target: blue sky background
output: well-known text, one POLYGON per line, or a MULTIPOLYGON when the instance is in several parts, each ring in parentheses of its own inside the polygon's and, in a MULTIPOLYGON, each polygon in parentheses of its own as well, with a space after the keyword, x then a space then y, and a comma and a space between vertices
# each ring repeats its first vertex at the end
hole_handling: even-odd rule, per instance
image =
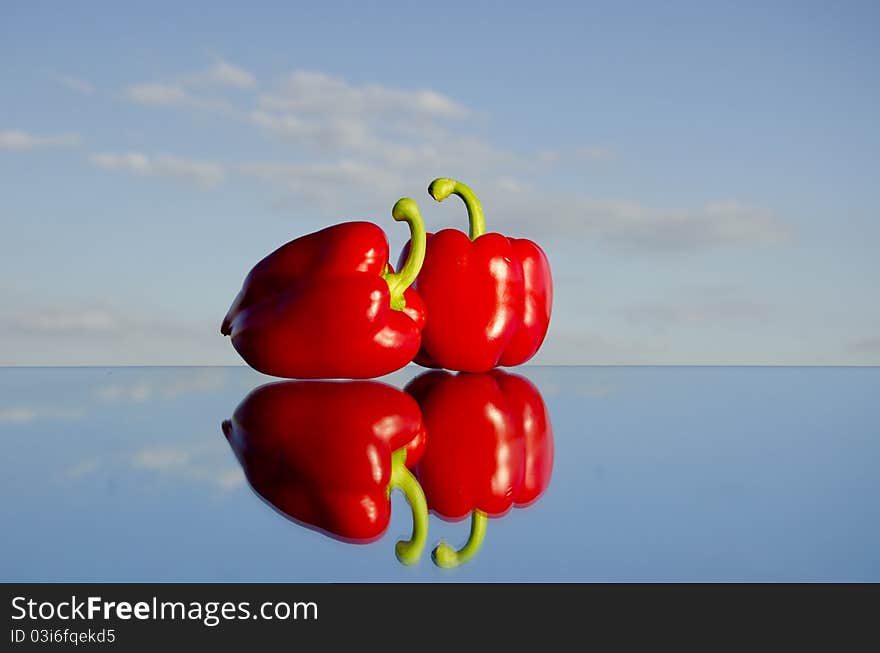
POLYGON ((251 264, 286 240, 341 220, 367 218, 384 225, 396 252, 407 235, 388 215, 396 198, 417 198, 430 229, 466 226, 461 205, 433 203, 424 190, 437 175, 460 178, 480 194, 490 229, 537 239, 549 254, 556 278, 556 304, 550 334, 535 363, 747 364, 880 364, 880 303, 877 298, 880 78, 879 11, 875 3, 555 3, 446 3, 443 9, 418 3, 326 3, 319 7, 284 3, 14 3, 0 8, 0 323, 5 329, 0 364, 234 364, 241 361, 217 328, 251 264))

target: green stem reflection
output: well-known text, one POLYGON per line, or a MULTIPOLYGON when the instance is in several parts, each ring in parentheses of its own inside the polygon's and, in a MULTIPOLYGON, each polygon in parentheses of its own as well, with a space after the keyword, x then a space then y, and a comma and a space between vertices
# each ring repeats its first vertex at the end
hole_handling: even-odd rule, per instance
POLYGON ((420 558, 427 539, 428 515, 426 499, 420 484, 405 465, 406 457, 406 449, 400 449, 392 454, 392 470, 388 493, 395 489, 401 490, 410 506, 413 518, 413 531, 410 539, 397 541, 395 549, 398 560, 405 565, 415 564, 420 558))
POLYGON ((432 558, 436 565, 442 568, 454 568, 470 560, 481 548, 485 535, 487 523, 487 516, 485 512, 475 509, 472 513, 470 534, 468 540, 460 549, 456 550, 446 543, 441 541, 432 552, 432 558))

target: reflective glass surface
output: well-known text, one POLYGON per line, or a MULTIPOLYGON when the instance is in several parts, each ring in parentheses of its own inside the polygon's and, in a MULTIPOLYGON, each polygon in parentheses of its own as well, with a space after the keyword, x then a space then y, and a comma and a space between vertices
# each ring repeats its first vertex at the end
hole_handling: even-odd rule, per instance
MULTIPOLYGON (((342 389, 348 408, 328 400, 319 430, 314 416, 289 418, 286 395, 259 409, 259 418, 276 410, 282 440, 322 436, 326 445, 317 455, 324 477, 297 467, 319 445, 279 445, 270 438, 242 453, 265 425, 249 428, 246 441, 228 439, 237 409, 252 390, 276 380, 239 368, 0 368, 0 520, 0 578, 7 581, 809 581, 880 580, 880 404, 880 368, 751 368, 525 367, 512 371, 529 384, 500 388, 487 381, 412 392, 411 381, 426 371, 412 366, 378 381, 398 389, 408 388, 438 425, 415 472, 427 496, 426 546, 414 565, 401 564, 394 544, 412 534, 414 514, 401 491, 392 491, 387 526, 381 519, 383 492, 373 493, 379 533, 360 542, 332 531, 348 520, 338 486, 355 483, 356 470, 391 468, 389 446, 334 448, 335 438, 350 435, 358 401, 369 401, 374 421, 400 410, 397 390, 387 399, 359 399, 359 393, 342 389), (459 548, 469 539, 470 510, 457 522, 440 514, 471 502, 478 485, 501 494, 467 560, 447 570, 432 563, 431 549, 442 539, 459 548), (539 424, 542 405, 552 427, 539 424), (513 423, 519 435, 503 440, 513 423), (503 512, 504 502, 523 504, 503 512), (534 431, 524 440, 522 423, 534 431)), ((381 428, 399 428, 390 417, 381 428)), ((317 393, 306 404, 324 401, 317 393)))

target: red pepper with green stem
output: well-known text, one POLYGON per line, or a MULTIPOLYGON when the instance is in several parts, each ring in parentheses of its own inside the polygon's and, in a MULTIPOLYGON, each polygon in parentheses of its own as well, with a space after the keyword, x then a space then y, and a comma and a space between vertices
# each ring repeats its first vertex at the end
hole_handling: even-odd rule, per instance
POLYGON ((384 375, 403 367, 413 359, 420 346, 425 314, 423 302, 410 286, 420 270, 424 256, 425 228, 414 200, 403 198, 392 209, 393 219, 408 222, 414 246, 396 274, 390 266, 388 241, 381 228, 370 222, 350 222, 332 226, 289 242, 263 259, 252 269, 223 321, 220 332, 231 337, 233 346, 247 363, 258 371, 275 376, 293 378, 370 378, 384 375))
POLYGON ((415 471, 424 491, 429 509, 443 519, 457 521, 471 515, 471 530, 467 543, 457 551, 443 542, 433 552, 434 562, 442 567, 454 567, 472 558, 481 547, 489 517, 499 517, 514 507, 525 507, 536 501, 550 483, 554 453, 552 428, 546 407, 537 388, 523 377, 495 370, 482 374, 463 373, 456 375, 441 371, 428 372, 416 378, 405 388, 419 403, 428 437, 427 447, 415 471))
MULTIPOLYGON (((531 240, 510 238, 497 233, 486 233, 486 223, 479 200, 469 187, 453 179, 439 178, 430 183, 428 192, 438 202, 454 193, 465 202, 470 224, 469 236, 452 228, 427 235, 426 253, 422 269, 413 285, 425 304, 428 320, 422 332, 422 343, 415 362, 425 366, 472 372, 485 372, 497 366, 513 366, 521 364, 533 357, 544 341, 551 316, 553 292, 549 262, 543 250, 531 240)), ((412 248, 408 243, 401 255, 401 261, 406 260, 412 248)))
POLYGON ((264 385, 251 392, 237 407, 231 420, 224 421, 222 428, 254 491, 288 518, 342 541, 361 543, 372 542, 383 534, 390 520, 390 491, 400 488, 412 508, 413 538, 397 543, 396 554, 405 565, 418 561, 426 539, 427 511, 423 490, 408 469, 416 464, 425 450, 426 436, 419 407, 410 396, 393 387, 377 382, 286 381, 264 385))

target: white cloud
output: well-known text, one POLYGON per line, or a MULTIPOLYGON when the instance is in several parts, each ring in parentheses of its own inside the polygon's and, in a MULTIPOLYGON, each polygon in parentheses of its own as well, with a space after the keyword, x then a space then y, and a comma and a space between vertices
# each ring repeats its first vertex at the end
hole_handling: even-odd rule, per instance
POLYGON ((793 234, 791 226, 769 210, 744 203, 731 201, 709 203, 697 208, 674 210, 651 206, 635 201, 612 201, 583 197, 571 192, 546 195, 534 191, 511 194, 492 188, 482 197, 487 219, 507 224, 526 232, 540 227, 541 233, 573 236, 592 235, 619 246, 638 250, 667 251, 701 250, 722 246, 755 246, 783 244, 792 240, 793 234), (542 217, 536 224, 536 216, 542 217))
POLYGON ((94 394, 96 398, 106 401, 126 401, 134 403, 143 403, 149 400, 153 395, 155 391, 155 384, 146 380, 142 380, 132 383, 116 383, 104 385, 96 389, 94 394))
POLYGON ((66 332, 94 332, 101 333, 115 330, 119 328, 119 323, 116 316, 103 309, 88 308, 76 310, 60 311, 53 310, 14 314, 8 318, 9 325, 15 329, 43 333, 66 332))
POLYGON ((653 303, 626 307, 620 310, 620 314, 627 320, 642 325, 650 325, 701 326, 713 323, 729 324, 733 322, 752 321, 764 321, 771 315, 772 307, 768 304, 755 301, 721 298, 717 300, 708 300, 692 299, 686 302, 674 303, 653 303))
POLYGON ((184 335, 193 329, 179 324, 150 320, 137 316, 124 314, 117 310, 98 306, 70 307, 60 308, 31 307, 27 309, 0 313, 0 323, 9 332, 18 332, 40 336, 45 334, 64 335, 87 335, 92 334, 102 337, 112 333, 151 332, 159 332, 169 336, 184 335))
POLYGON ((225 179, 226 174, 223 166, 217 163, 183 158, 166 154, 151 156, 136 151, 121 154, 107 153, 94 153, 88 158, 94 165, 110 171, 125 172, 143 177, 161 177, 190 183, 203 187, 214 187, 225 179))
POLYGON ((185 371, 177 370, 168 374, 151 373, 142 377, 104 384, 94 390, 94 396, 103 401, 118 401, 136 403, 142 403, 154 399, 172 400, 193 394, 209 393, 222 389, 228 380, 226 370, 219 368, 205 368, 185 371))
POLYGON ((82 141, 81 136, 77 133, 70 132, 51 135, 39 135, 17 130, 0 131, 0 149, 15 150, 28 150, 40 148, 63 147, 69 147, 79 145, 82 141))
POLYGON ((210 70, 205 74, 203 78, 205 82, 223 86, 244 89, 256 86, 256 79, 252 73, 238 66, 222 60, 218 60, 210 70))
POLYGON ((235 111, 229 103, 223 99, 219 98, 193 94, 182 85, 175 83, 145 83, 128 86, 125 90, 124 96, 132 102, 144 106, 168 108, 175 107, 182 107, 201 110, 209 110, 234 115, 235 111))
POLYGON ((89 476, 97 472, 102 467, 102 461, 98 458, 90 458, 76 463, 67 469, 66 477, 70 479, 75 479, 89 476))
POLYGON ((880 337, 876 336, 867 336, 842 342, 841 353, 843 359, 849 364, 862 366, 863 365, 880 365, 880 337))
POLYGON ((793 235, 790 228, 779 220, 770 210, 736 201, 717 201, 706 205, 695 214, 680 216, 671 216, 670 220, 680 222, 693 233, 693 239, 735 244, 739 243, 769 245, 788 242, 793 235))
POLYGON ((502 192, 516 194, 524 192, 526 188, 523 182, 507 177, 502 177, 497 180, 498 189, 502 192))
POLYGON ((305 142, 323 151, 329 148, 336 150, 365 150, 381 147, 381 143, 375 137, 366 123, 358 118, 348 117, 343 119, 324 116, 318 121, 309 121, 292 114, 275 114, 258 110, 250 113, 249 117, 252 123, 289 140, 305 142))
POLYGON ((493 146, 472 132, 482 124, 474 112, 458 101, 432 90, 403 90, 375 84, 359 85, 318 72, 298 70, 289 74, 270 92, 258 96, 258 107, 246 114, 250 123, 294 146, 309 148, 312 154, 324 157, 333 156, 383 169, 402 179, 413 180, 419 189, 439 170, 456 170, 459 175, 481 173, 491 168, 496 174, 510 168, 521 172, 536 166, 529 158, 493 146))
POLYGON ((854 340, 849 345, 849 350, 854 353, 863 354, 880 354, 880 337, 874 336, 872 337, 867 337, 854 340))
POLYGON ((207 447, 205 443, 186 442, 182 444, 167 444, 143 448, 130 453, 111 455, 100 458, 89 458, 73 464, 66 471, 64 478, 67 482, 76 481, 101 473, 106 474, 130 473, 134 469, 148 474, 158 482, 163 483, 170 477, 209 485, 223 491, 234 490, 245 485, 244 472, 238 464, 231 463, 227 451, 212 445, 207 447))
POLYGON ((126 90, 126 96, 134 102, 147 105, 164 106, 184 105, 188 103, 189 99, 182 86, 176 84, 154 83, 143 83, 129 86, 126 90))
MULTIPOLYGON (((282 163, 254 161, 230 166, 168 157, 152 159, 141 153, 92 156, 94 164, 139 175, 187 179, 205 186, 216 185, 229 174, 272 183, 296 201, 280 198, 272 203, 277 206, 315 203, 327 209, 349 208, 344 198, 357 197, 364 202, 405 195, 416 196, 431 178, 452 173, 473 187, 481 198, 493 229, 517 231, 526 236, 539 229, 543 235, 592 236, 622 247, 652 251, 690 251, 722 246, 775 245, 792 239, 791 227, 769 210, 739 201, 718 201, 682 209, 650 206, 636 201, 603 200, 579 195, 576 189, 543 191, 542 175, 551 175, 558 165, 570 169, 616 158, 612 148, 573 144, 569 148, 520 153, 498 147, 474 132, 477 113, 458 101, 431 89, 407 90, 376 84, 358 84, 320 72, 297 70, 286 76, 271 90, 253 97, 256 108, 228 113, 293 146, 293 161, 282 163)), ((128 89, 142 103, 166 106, 210 106, 207 100, 191 97, 186 86, 224 80, 244 88, 252 86, 250 73, 221 60, 209 71, 171 84, 144 84, 128 89)))
POLYGON ((172 470, 183 467, 189 463, 191 459, 190 453, 184 449, 171 447, 159 448, 145 449, 135 452, 132 457, 132 465, 136 467, 160 471, 172 470))
POLYGON ((218 485, 222 489, 227 490, 231 490, 244 486, 246 481, 244 473, 241 467, 237 467, 224 470, 210 476, 214 483, 218 485))
POLYGON ((259 109, 249 113, 249 121, 270 133, 325 155, 336 155, 337 162, 283 167, 250 164, 242 168, 243 174, 281 183, 287 191, 308 200, 314 193, 326 198, 351 196, 354 190, 373 187, 399 195, 414 194, 409 189, 423 189, 427 179, 452 172, 478 191, 495 228, 509 227, 567 236, 592 235, 623 247, 660 251, 696 250, 719 246, 769 245, 787 242, 792 236, 790 227, 770 211, 744 202, 720 201, 682 210, 654 207, 635 201, 611 201, 585 197, 574 191, 541 193, 531 181, 561 165, 568 167, 610 160, 617 156, 611 148, 574 145, 570 148, 521 153, 497 147, 467 129, 475 112, 449 97, 431 91, 408 91, 375 85, 358 85, 319 72, 293 71, 271 92, 259 96, 259 109), (309 172, 320 173, 321 183, 309 182, 309 172), (448 122, 458 120, 453 131, 448 122))
POLYGON ((642 364, 655 360, 663 353, 658 343, 639 338, 632 338, 612 330, 599 331, 569 322, 565 327, 558 321, 552 322, 545 342, 530 364, 563 366, 570 365, 615 365, 642 364))
POLYGON ((249 71, 223 60, 218 60, 210 69, 169 81, 159 81, 138 83, 127 86, 124 91, 124 96, 130 101, 140 105, 158 107, 184 107, 227 112, 231 115, 236 114, 232 107, 225 99, 203 95, 199 92, 211 87, 242 89, 250 89, 256 85, 256 78, 249 71))
POLYGON ((469 179, 491 170, 496 174, 510 171, 522 173, 531 169, 533 165, 527 158, 492 146, 479 138, 465 133, 453 133, 438 126, 417 133, 405 128, 403 123, 380 124, 363 116, 341 114, 337 115, 304 116, 299 114, 281 114, 258 110, 247 115, 251 123, 298 148, 306 148, 310 155, 323 158, 331 157, 383 170, 409 182, 409 187, 422 188, 440 171, 456 170, 458 175, 469 179))
POLYGON ((233 490, 244 485, 245 479, 243 471, 239 465, 227 466, 228 457, 216 454, 220 453, 214 446, 209 449, 202 447, 190 447, 169 445, 147 448, 137 451, 131 456, 130 465, 135 468, 151 471, 161 475, 168 474, 200 482, 206 482, 222 490, 233 490))
POLYGON ((66 420, 78 419, 82 417, 84 413, 81 409, 74 409, 54 408, 42 406, 24 405, 17 405, 13 406, 0 407, 0 423, 28 423, 39 419, 66 420))
POLYGON ((80 78, 68 75, 54 75, 53 78, 60 84, 71 90, 84 95, 90 95, 94 94, 96 90, 93 84, 80 78))
POLYGON ((29 422, 33 420, 37 417, 37 413, 33 408, 25 406, 18 406, 14 407, 8 407, 0 408, 0 423, 4 422, 21 423, 29 422))
POLYGON ((244 176, 279 185, 289 192, 308 201, 327 207, 339 206, 337 199, 355 194, 369 193, 380 196, 394 196, 402 186, 401 181, 396 172, 356 161, 344 160, 334 163, 298 164, 284 164, 269 162, 254 162, 240 165, 236 170, 244 176))
POLYGON ((36 298, 26 295, 11 303, 6 295, 5 311, 0 307, 0 325, 4 330, 7 346, 0 348, 0 365, 131 365, 154 364, 174 365, 189 364, 211 365, 223 360, 227 364, 240 364, 240 359, 224 338, 205 338, 206 334, 217 334, 218 325, 213 314, 197 321, 190 316, 171 315, 163 311, 146 312, 109 306, 78 306, 72 302, 53 306, 28 305, 36 298))
POLYGON ((272 91, 258 96, 258 107, 245 114, 250 123, 296 147, 309 148, 310 154, 325 158, 334 156, 385 170, 399 178, 417 180, 419 189, 438 170, 458 170, 460 174, 485 170, 495 166, 523 169, 534 165, 528 159, 492 146, 471 132, 482 121, 472 119, 477 115, 460 102, 432 90, 403 90, 375 84, 359 85, 318 72, 298 70, 288 75, 272 91))
MULTIPOLYGON (((564 191, 547 196, 530 184, 508 174, 482 180, 478 168, 500 168, 518 165, 518 160, 477 141, 462 139, 456 142, 478 179, 475 183, 464 177, 479 194, 492 230, 511 230, 526 236, 536 229, 545 235, 593 236, 624 248, 663 252, 696 251, 725 246, 763 246, 789 243, 793 237, 791 225, 767 209, 736 201, 717 201, 694 208, 677 210, 651 206, 635 201, 599 200, 564 191)), ((329 208, 345 207, 345 198, 358 197, 370 201, 391 196, 411 195, 430 206, 433 201, 413 193, 425 189, 424 179, 454 166, 451 153, 440 153, 432 146, 414 147, 377 144, 373 149, 384 161, 378 162, 353 154, 327 162, 291 163, 256 161, 228 166, 216 162, 191 160, 165 155, 153 158, 141 153, 113 154, 93 154, 92 163, 109 170, 122 171, 145 177, 162 177, 187 181, 207 188, 234 176, 268 182, 303 201, 329 208)), ((328 131, 320 135, 310 126, 290 122, 289 132, 351 146, 362 137, 355 132, 330 134, 331 126, 324 126, 328 131)))
POLYGON ((272 111, 327 115, 338 115, 343 114, 384 118, 399 117, 417 121, 439 119, 463 120, 472 114, 465 106, 450 98, 429 89, 411 91, 391 88, 377 84, 354 85, 341 78, 314 71, 297 70, 286 76, 274 91, 260 96, 258 105, 263 109, 272 111))

